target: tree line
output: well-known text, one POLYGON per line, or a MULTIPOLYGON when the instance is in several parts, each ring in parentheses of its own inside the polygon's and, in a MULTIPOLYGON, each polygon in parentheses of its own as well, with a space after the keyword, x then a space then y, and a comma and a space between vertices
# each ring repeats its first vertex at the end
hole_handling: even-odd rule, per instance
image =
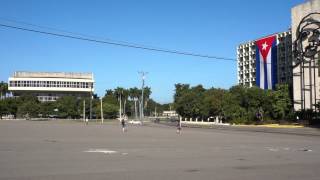
POLYGON ((188 84, 175 84, 174 107, 179 115, 184 118, 197 118, 206 120, 211 117, 219 117, 226 122, 240 124, 262 123, 268 121, 293 120, 295 115, 294 115, 292 99, 290 96, 289 86, 286 84, 277 85, 276 90, 264 90, 257 87, 253 87, 249 88, 241 85, 234 86, 227 90, 226 89, 214 88, 206 89, 201 85, 192 87, 188 84))
MULTIPOLYGON (((192 87, 188 84, 175 84, 175 90, 173 107, 182 118, 197 118, 206 120, 211 117, 219 117, 225 121, 230 123, 245 124, 259 123, 269 121, 291 120, 295 119, 295 114, 293 110, 293 105, 288 84, 277 85, 276 90, 263 90, 257 87, 234 86, 229 89, 212 88, 206 89, 201 85, 192 87)), ((0 82, 0 115, 13 115, 16 117, 48 117, 73 118, 83 118, 83 108, 87 117, 89 117, 90 111, 90 97, 79 98, 72 96, 64 96, 53 102, 39 102, 37 97, 27 94, 21 96, 16 98, 6 98, 8 92, 6 83, 0 82)), ((153 116, 156 110, 159 114, 165 110, 169 110, 170 104, 159 104, 149 97, 152 92, 150 87, 145 87, 144 92, 144 101, 142 102, 141 93, 141 89, 135 87, 126 89, 127 88, 118 87, 114 89, 109 89, 105 91, 105 95, 102 97, 104 118, 108 119, 117 118, 120 111, 122 115, 134 118, 138 117, 141 110, 141 104, 144 108, 144 114, 147 116, 153 116), (120 108, 121 103, 121 112, 120 108)), ((101 118, 100 108, 101 110, 100 98, 94 95, 92 101, 92 114, 93 118, 101 118)))
MULTIPOLYGON (((83 111, 85 111, 86 118, 89 118, 90 112, 90 104, 92 100, 92 118, 101 118, 101 106, 100 99, 95 93, 92 99, 88 97, 63 96, 55 101, 45 102, 40 102, 37 97, 26 93, 19 97, 4 98, 8 92, 6 83, 2 82, 0 84, 1 91, 0 110, 0 117, 7 115, 12 115, 17 118, 34 117, 42 117, 47 118, 47 117, 70 118, 83 118, 83 111)), ((122 115, 134 118, 136 118, 141 109, 139 105, 143 105, 144 109, 144 113, 147 117, 155 114, 155 108, 159 114, 164 110, 169 109, 169 104, 160 104, 153 100, 150 96, 152 92, 150 87, 145 87, 144 92, 144 99, 142 103, 141 98, 141 89, 135 87, 127 89, 120 87, 116 87, 118 88, 106 90, 105 94, 102 98, 102 104, 103 114, 105 119, 113 119, 118 117, 120 109, 119 108, 121 102, 121 109, 122 115)))

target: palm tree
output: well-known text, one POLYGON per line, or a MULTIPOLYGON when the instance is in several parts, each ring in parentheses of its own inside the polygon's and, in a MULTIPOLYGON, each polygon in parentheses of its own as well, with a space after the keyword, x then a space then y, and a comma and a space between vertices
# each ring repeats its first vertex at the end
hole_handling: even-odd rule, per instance
POLYGON ((118 87, 114 90, 114 94, 117 98, 119 102, 119 118, 123 117, 122 116, 122 97, 123 91, 124 89, 120 87, 118 87))
POLYGON ((122 93, 123 105, 123 112, 126 116, 126 105, 129 95, 129 91, 127 89, 123 89, 122 93))
POLYGON ((3 95, 6 96, 8 92, 8 84, 2 81, 0 83, 0 99, 3 99, 3 95))
POLYGON ((150 98, 150 96, 152 92, 150 87, 145 87, 144 90, 144 108, 147 108, 147 105, 150 98))
POLYGON ((138 88, 136 87, 132 88, 131 89, 130 87, 129 92, 130 99, 134 101, 134 106, 135 116, 136 120, 138 118, 137 103, 137 102, 139 98, 140 93, 138 88))
POLYGON ((113 93, 114 93, 112 89, 107 89, 106 91, 106 95, 113 95, 113 93))

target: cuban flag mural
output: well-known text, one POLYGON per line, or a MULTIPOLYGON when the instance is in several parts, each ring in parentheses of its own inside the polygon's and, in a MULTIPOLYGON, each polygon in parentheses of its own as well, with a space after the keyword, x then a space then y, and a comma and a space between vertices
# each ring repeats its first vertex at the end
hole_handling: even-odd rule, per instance
POLYGON ((276 36, 270 36, 256 41, 256 85, 261 88, 264 89, 274 89, 277 82, 277 45, 276 36))

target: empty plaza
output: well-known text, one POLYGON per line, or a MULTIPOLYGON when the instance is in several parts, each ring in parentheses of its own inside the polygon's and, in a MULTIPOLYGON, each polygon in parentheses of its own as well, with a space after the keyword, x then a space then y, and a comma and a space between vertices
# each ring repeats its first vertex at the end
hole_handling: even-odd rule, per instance
POLYGON ((97 123, 86 125, 78 122, 58 121, 0 121, 0 179, 130 179, 257 179, 318 179, 320 160, 320 143, 318 135, 298 135, 282 133, 270 133, 249 131, 245 130, 241 131, 217 129, 184 128, 181 135, 177 134, 174 127, 152 124, 141 126, 129 126, 127 133, 122 133, 120 126, 117 122, 102 124, 97 123))

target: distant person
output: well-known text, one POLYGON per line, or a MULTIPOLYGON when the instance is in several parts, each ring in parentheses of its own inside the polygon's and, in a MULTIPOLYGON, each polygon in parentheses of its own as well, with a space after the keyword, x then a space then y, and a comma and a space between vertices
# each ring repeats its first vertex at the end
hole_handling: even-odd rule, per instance
POLYGON ((181 134, 181 124, 179 119, 177 122, 177 133, 180 134, 181 134))
POLYGON ((121 124, 123 133, 124 132, 126 132, 126 126, 124 118, 122 119, 121 120, 121 124))
POLYGON ((88 118, 85 119, 85 124, 88 125, 88 118))

